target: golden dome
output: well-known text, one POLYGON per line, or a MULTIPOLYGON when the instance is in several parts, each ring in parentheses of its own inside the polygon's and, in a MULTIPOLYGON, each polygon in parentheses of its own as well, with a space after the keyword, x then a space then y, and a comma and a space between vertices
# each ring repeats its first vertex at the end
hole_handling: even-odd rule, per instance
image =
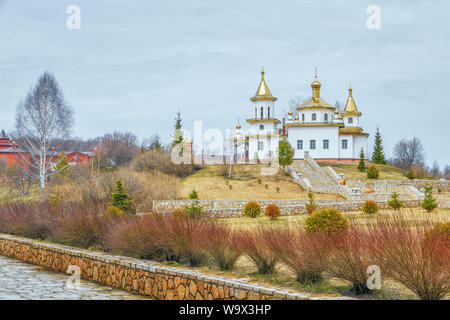
POLYGON ((334 112, 334 114, 339 115, 339 111, 336 109, 334 112))
POLYGON ((345 116, 360 116, 361 114, 358 110, 356 106, 355 102, 352 96, 352 88, 350 85, 349 91, 349 95, 343 114, 345 116))
POLYGON ((278 99, 275 97, 273 97, 265 81, 264 77, 265 73, 263 68, 261 74, 261 80, 256 93, 255 96, 250 99, 251 101, 266 100, 270 100, 275 101, 278 99))
POLYGON ((236 129, 241 129, 241 128, 240 124, 237 124, 236 129))
POLYGON ((312 99, 315 105, 319 105, 320 101, 320 92, 321 84, 318 80, 317 75, 317 67, 315 70, 315 78, 312 84, 311 85, 313 93, 312 95, 312 99))
POLYGON ((311 85, 312 88, 319 88, 321 87, 321 83, 318 80, 317 75, 316 73, 315 78, 311 85))
POLYGON ((298 122, 299 118, 299 115, 297 114, 295 118, 295 120, 297 120, 298 122))
POLYGON ((291 115, 289 116, 293 115, 293 111, 291 109, 288 113, 288 115, 291 115))

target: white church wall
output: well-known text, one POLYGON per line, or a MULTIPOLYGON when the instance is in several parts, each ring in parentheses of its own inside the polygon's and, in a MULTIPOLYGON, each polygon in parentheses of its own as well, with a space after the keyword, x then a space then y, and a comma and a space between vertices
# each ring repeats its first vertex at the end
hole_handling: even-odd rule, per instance
POLYGON ((338 158, 338 126, 325 126, 309 127, 303 126, 301 127, 287 127, 288 133, 288 139, 290 143, 294 148, 295 152, 294 159, 304 159, 304 151, 309 151, 309 154, 315 159, 323 159, 338 158), (303 149, 298 149, 297 140, 303 140, 303 149), (315 139, 315 149, 310 149, 310 141, 315 139), (328 140, 328 149, 324 149, 323 140, 328 140))
POLYGON ((366 159, 368 158, 367 149, 367 136, 361 136, 357 135, 359 136, 354 136, 354 151, 353 158, 357 159, 358 158, 360 157, 360 152, 362 148, 366 159))
POLYGON ((354 151, 353 136, 351 135, 339 135, 339 158, 342 159, 353 159, 354 151), (347 140, 347 149, 343 148, 343 140, 347 140))

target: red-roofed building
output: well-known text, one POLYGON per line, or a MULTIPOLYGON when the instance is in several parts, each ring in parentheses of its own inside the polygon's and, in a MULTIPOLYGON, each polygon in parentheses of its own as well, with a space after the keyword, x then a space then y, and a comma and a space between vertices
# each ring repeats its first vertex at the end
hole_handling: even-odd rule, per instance
MULTIPOLYGON (((0 133, 0 163, 2 162, 7 166, 17 164, 24 164, 28 163, 29 155, 27 152, 21 149, 17 146, 16 142, 6 136, 6 135, 3 129, 0 133)), ((92 157, 94 156, 94 152, 68 151, 70 152, 65 152, 66 158, 70 164, 81 164, 79 163, 87 164, 92 157)), ((47 161, 55 162, 59 155, 60 155, 61 151, 52 151, 47 154, 47 161)))

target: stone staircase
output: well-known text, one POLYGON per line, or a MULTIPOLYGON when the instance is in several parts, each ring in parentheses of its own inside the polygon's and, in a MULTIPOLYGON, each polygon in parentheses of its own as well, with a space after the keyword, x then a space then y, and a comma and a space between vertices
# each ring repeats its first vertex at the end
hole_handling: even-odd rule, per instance
POLYGON ((404 186, 392 184, 385 180, 370 182, 363 182, 359 181, 345 185, 341 185, 340 181, 343 176, 338 174, 330 167, 322 167, 305 151, 304 161, 296 161, 287 168, 294 181, 300 185, 305 189, 319 193, 338 194, 349 200, 369 200, 388 201, 393 191, 398 192, 402 200, 420 200, 424 195, 416 188, 412 186, 404 186), (367 185, 372 189, 372 193, 364 193, 367 185))
POLYGON ((356 193, 346 186, 340 185, 340 176, 330 167, 322 167, 310 156, 308 152, 305 152, 304 161, 296 161, 288 167, 288 171, 293 178, 295 182, 302 186, 303 188, 308 189, 314 192, 336 194, 342 195, 345 199, 358 200, 359 198, 359 193, 356 193))

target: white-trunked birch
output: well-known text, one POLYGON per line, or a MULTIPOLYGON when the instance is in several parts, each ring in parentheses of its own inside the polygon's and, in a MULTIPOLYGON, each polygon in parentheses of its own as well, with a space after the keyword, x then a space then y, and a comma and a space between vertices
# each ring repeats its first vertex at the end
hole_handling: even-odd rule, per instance
POLYGON ((48 72, 44 72, 39 78, 35 86, 31 88, 24 100, 18 104, 16 112, 16 129, 18 137, 21 139, 23 151, 28 156, 20 158, 21 163, 21 167, 28 176, 33 179, 39 181, 41 195, 44 194, 46 178, 50 175, 58 172, 50 170, 50 165, 52 158, 51 152, 53 152, 52 148, 56 139, 65 138, 69 136, 73 123, 73 111, 65 101, 63 94, 59 87, 54 75, 48 72))

